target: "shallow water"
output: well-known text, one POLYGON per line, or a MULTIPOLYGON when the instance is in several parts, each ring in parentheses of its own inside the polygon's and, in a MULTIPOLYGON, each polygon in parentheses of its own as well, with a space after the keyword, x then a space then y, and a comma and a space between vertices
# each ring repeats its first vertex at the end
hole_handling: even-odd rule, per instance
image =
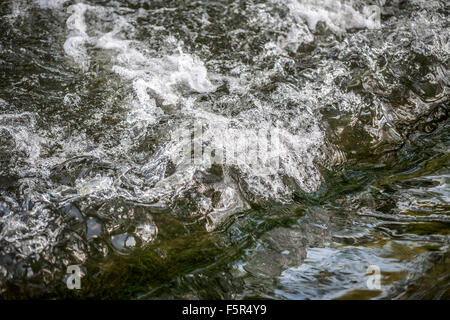
POLYGON ((450 7, 447 1, 398 0, 350 1, 313 0, 123 1, 22 0, 0 2, 0 297, 5 298, 153 298, 224 299, 261 298, 276 299, 450 299, 449 136, 449 67, 450 7), (83 274, 80 291, 67 289, 68 266, 79 265, 83 274), (380 287, 367 284, 377 269, 380 273, 380 287))

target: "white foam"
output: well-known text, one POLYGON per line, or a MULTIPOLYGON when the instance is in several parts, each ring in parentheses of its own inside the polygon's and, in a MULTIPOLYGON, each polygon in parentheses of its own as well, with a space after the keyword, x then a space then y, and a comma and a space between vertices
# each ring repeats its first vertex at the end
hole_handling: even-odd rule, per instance
MULTIPOLYGON (((199 106, 191 93, 206 93, 217 90, 205 65, 197 56, 182 52, 182 44, 171 38, 166 41, 178 47, 178 51, 162 56, 149 51, 145 44, 132 38, 134 28, 131 21, 115 13, 113 9, 78 4, 70 7, 71 15, 67 22, 69 33, 65 46, 66 53, 86 70, 94 56, 89 54, 88 46, 100 50, 110 58, 107 68, 115 72, 132 91, 129 101, 128 124, 145 132, 145 126, 155 124, 162 115, 167 106, 176 107, 177 113, 186 119, 173 130, 172 139, 157 152, 140 171, 158 183, 152 188, 135 188, 135 199, 168 202, 185 190, 198 187, 194 180, 194 174, 199 170, 207 170, 213 164, 210 157, 191 160, 190 154, 179 154, 181 150, 191 143, 191 132, 185 130, 190 124, 201 124, 204 129, 200 138, 193 141, 194 145, 206 143, 212 149, 236 150, 232 164, 222 159, 217 162, 223 165, 236 165, 251 194, 268 199, 288 200, 293 191, 291 186, 286 184, 285 177, 290 177, 304 191, 315 191, 321 183, 321 176, 315 165, 320 149, 323 145, 323 134, 318 124, 319 117, 315 115, 309 103, 288 113, 256 100, 255 107, 231 119, 199 106), (272 151, 281 161, 255 161, 249 157, 248 148, 257 147, 263 148, 270 145, 272 151), (99 26, 87 26, 84 16, 88 10, 105 21, 103 27, 112 31, 104 33, 99 26), (164 159, 172 159, 177 172, 164 179, 164 159), (277 144, 272 142, 272 136, 278 136, 277 144)), ((199 200, 199 210, 210 217, 209 229, 213 228, 229 214, 247 208, 235 180, 224 170, 224 181, 214 184, 214 189, 220 192, 221 197, 215 207, 206 196, 199 200)), ((278 70, 254 72, 245 65, 235 70, 236 78, 216 76, 220 81, 227 81, 233 94, 245 94, 249 87, 263 81, 278 70)), ((273 48, 262 53, 277 55, 286 50, 296 50, 300 43, 313 41, 313 36, 303 22, 299 20, 292 25, 289 32, 279 39, 278 43, 272 43, 273 48)), ((296 89, 287 85, 280 85, 271 101, 283 101, 288 98, 300 101, 306 97, 298 93, 296 89)), ((124 152, 133 145, 136 137, 127 131, 123 138, 124 152)), ((99 191, 109 191, 113 187, 112 183, 99 191)), ((96 190, 96 185, 92 188, 86 188, 88 194, 96 190)), ((79 183, 79 190, 85 187, 86 182, 79 183)))
POLYGON ((37 0, 38 5, 42 8, 49 8, 53 9, 62 7, 63 4, 69 1, 70 0, 37 0))
MULTIPOLYGON (((182 52, 161 58, 144 58, 143 54, 136 50, 132 49, 130 50, 124 50, 117 58, 119 63, 113 67, 113 70, 124 78, 133 81, 135 88, 140 88, 145 87, 162 100, 163 104, 170 105, 178 103, 184 92, 208 92, 213 91, 215 87, 208 78, 208 73, 206 68, 202 62, 197 58, 182 52)), ((142 98, 143 91, 140 90, 139 94, 142 98)))
POLYGON ((66 23, 67 28, 68 32, 68 37, 64 44, 64 49, 67 55, 73 58, 80 66, 83 70, 87 70, 89 63, 89 58, 87 52, 86 44, 89 42, 90 38, 87 33, 87 28, 84 15, 86 11, 91 7, 81 3, 79 3, 68 7, 67 11, 71 14, 66 23))
POLYGON ((178 53, 159 58, 153 57, 146 53, 145 45, 132 39, 124 39, 123 32, 134 29, 128 21, 107 8, 103 7, 88 6, 80 3, 69 7, 68 11, 71 15, 67 21, 67 27, 69 34, 64 46, 65 52, 75 60, 83 70, 87 70, 90 59, 86 46, 88 44, 95 48, 105 50, 111 55, 112 63, 111 69, 126 81, 130 81, 135 95, 130 104, 130 113, 128 119, 130 123, 142 121, 148 124, 154 123, 163 112, 156 104, 154 98, 150 97, 149 92, 161 100, 164 105, 173 105, 178 103, 185 93, 196 92, 209 92, 215 90, 215 86, 208 80, 208 72, 202 61, 196 57, 182 52, 180 48, 178 53), (101 18, 105 16, 112 16, 111 23, 112 31, 101 34, 98 29, 96 35, 88 36, 87 27, 84 16, 88 10, 97 15, 101 18))
POLYGON ((294 16, 306 22, 311 30, 315 30, 318 22, 323 21, 334 33, 342 33, 351 28, 361 28, 376 29, 381 27, 380 16, 380 8, 377 6, 364 6, 362 12, 353 7, 351 2, 340 0, 273 0, 277 2, 282 2, 286 4, 294 16))
MULTIPOLYGON (((323 133, 318 126, 317 120, 309 111, 300 111, 295 118, 290 117, 273 122, 266 118, 275 117, 279 115, 277 111, 260 104, 258 109, 244 113, 238 118, 229 118, 206 111, 195 109, 191 110, 191 117, 197 120, 195 126, 193 144, 199 146, 209 145, 209 151, 204 150, 202 155, 194 155, 194 159, 190 158, 189 146, 191 142, 192 131, 188 129, 190 123, 174 131, 171 142, 167 147, 165 155, 171 158, 176 165, 186 172, 193 172, 195 167, 208 169, 214 161, 210 156, 202 156, 214 149, 217 157, 218 150, 224 150, 225 156, 214 160, 220 164, 231 165, 237 165, 242 172, 252 192, 264 198, 276 198, 280 200, 289 196, 292 192, 283 181, 283 174, 293 178, 300 187, 306 191, 314 191, 320 184, 321 180, 320 175, 314 163, 319 150, 323 143, 323 133), (301 126, 308 123, 309 129, 304 131, 301 126), (290 127, 292 122, 298 124, 297 128, 290 127), (257 154, 255 148, 264 151, 257 154), (278 157, 280 161, 272 161, 278 157), (233 155, 228 151, 232 149, 233 155)), ((282 87, 275 94, 275 100, 278 96, 296 95, 291 89, 282 87)))

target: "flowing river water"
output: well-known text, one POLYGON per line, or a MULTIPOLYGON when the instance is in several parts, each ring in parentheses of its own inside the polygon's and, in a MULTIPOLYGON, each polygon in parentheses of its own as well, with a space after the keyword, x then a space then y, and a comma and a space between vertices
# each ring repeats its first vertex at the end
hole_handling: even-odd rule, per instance
POLYGON ((270 299, 450 299, 449 135, 450 79, 450 2, 443 0, 191 0, 1 0, 0 13, 0 298, 13 298, 270 299), (83 275, 80 290, 69 290, 66 285, 68 266, 80 266, 83 275), (379 285, 370 286, 368 280, 379 271, 379 285))

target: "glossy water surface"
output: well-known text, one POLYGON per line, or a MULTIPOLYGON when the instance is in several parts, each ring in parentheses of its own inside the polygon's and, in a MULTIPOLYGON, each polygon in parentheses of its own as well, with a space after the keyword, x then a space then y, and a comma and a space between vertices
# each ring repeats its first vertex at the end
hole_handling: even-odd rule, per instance
POLYGON ((449 169, 450 3, 444 0, 202 0, 196 1, 162 0, 3 0, 0 9, 0 298, 133 298, 240 299, 245 298, 296 299, 450 299, 450 173, 449 169), (183 152, 186 146, 199 146, 200 150, 234 150, 233 158, 199 158, 197 152, 183 152), (67 269, 69 265, 82 266, 81 290, 66 289, 67 269), (251 148, 273 154, 279 162, 252 161, 251 148), (370 266, 380 268, 381 288, 369 288, 370 266))

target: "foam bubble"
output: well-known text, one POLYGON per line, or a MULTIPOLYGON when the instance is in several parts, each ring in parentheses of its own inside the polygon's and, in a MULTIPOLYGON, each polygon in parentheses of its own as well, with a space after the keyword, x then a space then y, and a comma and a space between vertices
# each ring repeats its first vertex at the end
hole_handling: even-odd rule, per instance
POLYGON ((361 28, 376 29, 381 27, 380 16, 380 8, 377 6, 364 6, 361 11, 354 8, 350 3, 345 1, 325 0, 275 0, 285 3, 288 7, 293 15, 298 19, 306 22, 311 30, 315 30, 319 21, 324 22, 334 33, 342 33, 351 28, 361 28))
POLYGON ((125 81, 129 81, 134 92, 134 97, 130 105, 130 114, 128 118, 130 123, 142 121, 148 124, 154 123, 163 112, 156 104, 154 98, 150 97, 149 93, 161 99, 164 105, 172 105, 177 104, 185 93, 196 92, 210 92, 216 88, 209 79, 207 70, 202 61, 196 57, 182 52, 180 48, 178 53, 159 58, 153 57, 146 53, 145 45, 138 41, 124 38, 123 33, 134 29, 126 19, 116 14, 110 9, 104 7, 88 6, 80 3, 69 7, 68 11, 71 15, 67 21, 67 27, 69 34, 64 46, 66 53, 74 59, 84 71, 88 69, 90 59, 86 45, 109 52, 112 62, 111 69, 125 81), (108 15, 113 17, 111 24, 112 30, 106 33, 98 32, 90 37, 87 33, 87 25, 84 17, 87 11, 94 13, 101 19, 108 15))
POLYGON ((53 9, 62 7, 64 3, 68 2, 70 0, 37 0, 38 5, 42 8, 49 8, 53 9))
POLYGON ((67 55, 71 56, 80 66, 83 70, 87 70, 89 63, 89 58, 87 53, 86 44, 89 42, 90 38, 87 34, 87 28, 84 15, 90 6, 80 3, 68 7, 67 11, 71 14, 66 23, 67 28, 68 32, 68 37, 64 44, 64 49, 67 55))

